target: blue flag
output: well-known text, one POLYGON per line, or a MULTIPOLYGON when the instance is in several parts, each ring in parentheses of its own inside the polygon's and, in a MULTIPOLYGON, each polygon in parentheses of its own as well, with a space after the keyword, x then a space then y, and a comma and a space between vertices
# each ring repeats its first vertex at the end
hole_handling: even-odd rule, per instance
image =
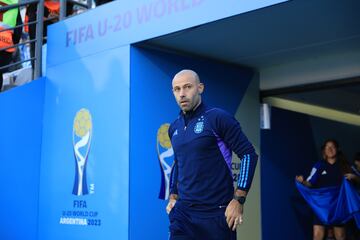
POLYGON ((296 185, 299 191, 306 201, 310 206, 318 217, 325 225, 344 224, 352 218, 354 218, 356 222, 358 228, 360 229, 360 195, 354 187, 349 181, 344 178, 341 186, 337 187, 318 188, 316 189, 307 187, 301 184, 296 181, 296 185))

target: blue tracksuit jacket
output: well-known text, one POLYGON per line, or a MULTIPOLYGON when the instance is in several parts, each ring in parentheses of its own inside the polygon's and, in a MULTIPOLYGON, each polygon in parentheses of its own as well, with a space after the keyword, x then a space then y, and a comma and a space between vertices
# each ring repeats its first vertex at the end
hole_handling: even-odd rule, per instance
POLYGON ((258 157, 253 147, 241 130, 240 124, 234 117, 222 110, 217 108, 209 108, 202 103, 195 111, 185 114, 181 112, 179 116, 171 125, 169 129, 169 135, 174 151, 175 161, 172 169, 170 185, 170 193, 174 193, 178 194, 180 200, 204 206, 212 207, 226 205, 232 199, 234 191, 231 167, 232 157, 232 151, 234 151, 242 161, 241 161, 239 178, 237 188, 248 191, 252 181, 258 157))

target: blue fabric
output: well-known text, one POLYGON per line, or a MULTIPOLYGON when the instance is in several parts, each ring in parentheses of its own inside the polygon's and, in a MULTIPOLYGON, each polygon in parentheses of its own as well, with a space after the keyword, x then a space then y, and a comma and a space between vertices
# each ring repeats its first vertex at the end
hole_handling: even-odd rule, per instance
POLYGON ((358 228, 360 229, 360 195, 355 188, 349 181, 344 178, 341 186, 337 187, 318 188, 316 189, 307 187, 297 182, 296 181, 296 185, 299 191, 306 201, 310 206, 319 219, 323 222, 324 225, 329 225, 344 224, 352 218, 354 218, 356 222, 358 228))

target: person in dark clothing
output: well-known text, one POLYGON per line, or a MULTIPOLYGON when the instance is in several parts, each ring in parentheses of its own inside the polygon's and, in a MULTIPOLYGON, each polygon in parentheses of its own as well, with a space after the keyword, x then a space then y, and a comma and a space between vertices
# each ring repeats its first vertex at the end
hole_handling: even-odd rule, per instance
MULTIPOLYGON (((13 55, 15 50, 13 51, 3 50, 0 51, 0 92, 1 92, 3 85, 3 74, 6 73, 9 69, 10 68, 6 67, 5 66, 9 65, 12 61, 13 59, 13 55), (1 67, 5 67, 4 69, 1 67)), ((22 28, 20 26, 19 28, 15 28, 13 31, 12 37, 13 43, 14 45, 19 43, 21 36, 22 32, 22 28)), ((20 15, 18 12, 16 19, 16 26, 18 26, 22 24, 22 20, 20 15)), ((17 11, 19 11, 18 8, 17 11)))
POLYGON ((236 227, 243 222, 243 209, 246 197, 251 185, 258 157, 253 146, 243 133, 237 120, 232 116, 221 109, 208 107, 202 102, 201 95, 204 89, 204 84, 200 82, 198 75, 193 70, 183 70, 176 74, 172 82, 173 93, 181 110, 179 116, 170 126, 169 135, 174 152, 175 159, 170 178, 170 193, 169 202, 166 209, 169 215, 170 225, 170 240, 186 239, 201 240, 213 240, 217 239, 228 240, 236 239, 236 227), (233 150, 241 159, 240 174, 236 189, 234 189, 231 168, 233 150))
MULTIPOLYGON (((46 36, 47 38, 47 30, 48 26, 58 21, 59 20, 59 16, 60 4, 58 1, 53 1, 53 6, 47 6, 46 1, 44 4, 44 12, 43 33, 43 38, 44 36, 43 43, 45 44, 47 41, 46 36)), ((27 11, 26 15, 28 16, 28 22, 32 22, 37 20, 37 4, 31 4, 27 7, 27 11)), ((29 36, 30 40, 35 39, 36 37, 36 24, 30 24, 28 28, 29 30, 29 36)), ((72 15, 73 11, 74 4, 70 2, 66 2, 66 16, 72 15)), ((30 53, 32 59, 35 55, 35 42, 30 43, 30 53)))
POLYGON ((0 51, 0 92, 1 92, 3 84, 3 74, 7 72, 8 71, 7 65, 10 64, 10 63, 12 59, 12 53, 11 53, 4 51, 0 51), (1 68, 4 67, 6 68, 1 68))
POLYGON ((356 187, 360 188, 360 152, 359 152, 355 154, 353 161, 353 165, 351 166, 352 172, 345 175, 345 177, 356 185, 356 187))
MULTIPOLYGON (((360 195, 360 152, 357 152, 354 157, 353 161, 353 165, 351 166, 352 172, 345 175, 346 179, 347 179, 354 184, 356 188, 360 195)), ((349 238, 349 240, 359 240, 360 238, 360 229, 357 228, 354 219, 347 224, 348 231, 347 231, 349 238)))
MULTIPOLYGON (((344 156, 340 150, 337 141, 330 139, 325 141, 321 149, 322 153, 323 159, 317 162, 312 169, 309 177, 305 180, 303 176, 296 176, 296 180, 306 186, 311 187, 318 188, 322 188, 336 186, 340 186, 342 183, 345 174, 349 173, 350 169, 344 156)), ((313 240, 323 240, 325 236, 326 230, 328 228, 333 228, 334 233, 336 240, 346 240, 346 234, 344 225, 338 224, 340 225, 327 226, 321 222, 321 221, 314 213, 313 232, 313 240)))

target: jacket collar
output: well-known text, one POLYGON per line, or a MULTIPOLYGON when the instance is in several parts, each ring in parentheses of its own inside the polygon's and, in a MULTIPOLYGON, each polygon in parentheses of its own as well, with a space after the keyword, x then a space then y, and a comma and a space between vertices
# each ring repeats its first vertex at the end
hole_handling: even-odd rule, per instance
POLYGON ((180 116, 186 119, 190 119, 202 113, 203 113, 206 108, 206 106, 203 102, 203 100, 198 107, 194 110, 192 110, 188 112, 184 113, 183 111, 180 111, 180 116))

